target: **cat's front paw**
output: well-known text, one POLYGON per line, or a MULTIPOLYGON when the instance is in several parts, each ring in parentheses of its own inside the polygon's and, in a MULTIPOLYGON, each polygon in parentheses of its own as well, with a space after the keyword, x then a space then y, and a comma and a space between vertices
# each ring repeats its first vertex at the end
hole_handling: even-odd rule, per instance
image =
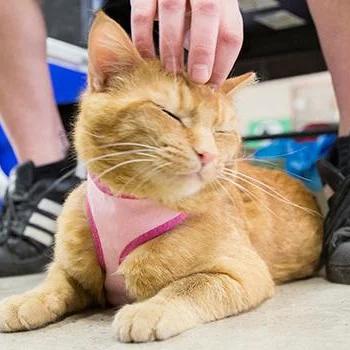
POLYGON ((47 324, 57 319, 57 309, 63 307, 62 303, 57 298, 53 298, 49 295, 43 295, 31 293, 27 293, 21 295, 10 297, 0 303, 0 332, 11 332, 35 329, 47 324))
POLYGON ((178 305, 172 304, 161 304, 150 301, 138 303, 124 306, 116 315, 112 326, 113 330, 117 337, 121 342, 147 342, 157 340, 163 340, 169 338, 195 326, 197 324, 201 323, 198 317, 187 309, 178 305))

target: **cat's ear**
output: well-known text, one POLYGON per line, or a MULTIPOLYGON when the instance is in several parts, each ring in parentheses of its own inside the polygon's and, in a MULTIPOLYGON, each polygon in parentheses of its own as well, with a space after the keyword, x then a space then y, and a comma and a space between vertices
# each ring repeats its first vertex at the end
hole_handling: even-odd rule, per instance
POLYGON ((88 43, 89 65, 89 90, 95 92, 102 91, 105 87, 109 77, 113 74, 119 74, 128 71, 143 61, 140 55, 127 34, 119 24, 100 11, 96 16, 90 31, 88 43))
POLYGON ((220 91, 227 95, 231 95, 239 89, 253 84, 257 81, 256 75, 254 72, 250 72, 239 76, 228 79, 224 82, 220 89, 220 91))

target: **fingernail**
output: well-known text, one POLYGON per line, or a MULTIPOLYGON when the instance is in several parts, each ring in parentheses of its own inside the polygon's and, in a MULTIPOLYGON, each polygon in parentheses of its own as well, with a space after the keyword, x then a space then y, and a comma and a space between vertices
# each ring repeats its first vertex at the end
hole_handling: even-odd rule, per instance
POLYGON ((209 73, 209 69, 207 65, 201 64, 196 64, 192 66, 191 72, 191 76, 192 80, 198 83, 206 83, 209 79, 210 78, 209 73))

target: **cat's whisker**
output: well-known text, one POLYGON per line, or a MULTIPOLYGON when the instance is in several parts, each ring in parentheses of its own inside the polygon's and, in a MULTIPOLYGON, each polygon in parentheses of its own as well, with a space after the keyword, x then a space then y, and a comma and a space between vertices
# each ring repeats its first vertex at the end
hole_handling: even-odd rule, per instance
POLYGON ((136 153, 139 155, 148 156, 146 157, 154 158, 158 159, 159 157, 159 156, 151 154, 146 153, 144 153, 148 151, 144 151, 140 153, 136 153))
POLYGON ((274 167, 277 167, 276 163, 270 162, 271 161, 266 161, 261 159, 251 158, 246 158, 242 157, 244 158, 237 158, 231 162, 240 161, 244 161, 255 162, 255 161, 259 162, 263 162, 268 164, 274 167))
POLYGON ((153 137, 149 135, 149 137, 155 146, 156 145, 160 150, 161 148, 161 146, 158 140, 157 140, 153 137))
POLYGON ((242 177, 245 179, 255 182, 274 193, 282 199, 288 201, 288 199, 282 195, 272 187, 261 181, 248 175, 238 171, 233 171, 232 169, 226 168, 225 167, 224 172, 235 177, 242 177))
POLYGON ((315 214, 319 215, 320 214, 313 210, 299 205, 291 201, 287 198, 282 195, 277 191, 263 182, 256 179, 245 174, 239 172, 235 173, 226 170, 225 174, 228 175, 232 176, 233 178, 237 178, 244 182, 245 182, 267 194, 276 199, 286 204, 297 208, 301 210, 303 210, 311 214, 315 214))
POLYGON ((157 174, 165 167, 171 164, 171 162, 163 162, 155 168, 150 170, 150 171, 143 175, 144 176, 144 180, 138 184, 134 191, 136 191, 140 188, 146 183, 150 180, 149 179, 157 174))
POLYGON ((57 179, 46 189, 46 193, 48 193, 53 189, 59 184, 67 178, 73 175, 74 173, 75 175, 77 170, 78 169, 74 168, 65 173, 57 179))
MULTIPOLYGON (((288 198, 287 198, 281 194, 272 187, 261 181, 255 178, 241 172, 232 170, 233 169, 225 168, 224 170, 224 174, 225 173, 228 175, 242 179, 242 178, 247 181, 250 182, 250 181, 261 186, 266 189, 270 191, 280 198, 280 199, 285 201, 289 201, 288 198)), ((295 204, 291 202, 289 202, 292 204, 295 204)))
MULTIPOLYGON (((104 144, 99 147, 102 148, 106 148, 118 146, 128 146, 143 147, 149 149, 159 150, 159 147, 155 147, 154 145, 149 145, 140 143, 128 142, 114 142, 116 143, 104 144)), ((97 138, 102 139, 107 137, 103 135, 97 135, 86 130, 83 130, 82 132, 94 137, 97 138)), ((153 143, 155 141, 153 137, 152 139, 153 143)))
POLYGON ((128 151, 116 152, 111 153, 96 157, 88 160, 85 164, 86 165, 91 164, 89 163, 108 158, 112 158, 123 155, 133 154, 146 156, 151 157, 158 158, 157 156, 151 155, 144 152, 152 152, 152 150, 149 150, 145 149, 147 150, 142 150, 142 152, 139 151, 141 150, 132 150, 128 151))
MULTIPOLYGON (((159 166, 154 169, 154 168, 147 172, 145 173, 147 174, 141 173, 136 173, 136 175, 135 175, 125 183, 121 190, 123 192, 125 188, 126 187, 130 184, 137 178, 141 175, 146 176, 151 172, 152 172, 156 169, 160 167, 163 163, 163 161, 159 166)), ((135 190, 138 188, 136 187, 134 190, 135 190)), ((167 163, 169 163, 168 161, 167 163)))
POLYGON ((84 128, 85 129, 81 131, 86 134, 94 137, 97 138, 101 139, 102 138, 106 138, 106 136, 104 135, 97 135, 93 133, 92 133, 84 128))
MULTIPOLYGON (((302 150, 306 149, 306 146, 304 146, 299 149, 295 150, 285 153, 267 156, 263 156, 266 158, 274 159, 275 158, 285 157, 302 151, 302 150)), ((257 151, 252 153, 247 157, 253 160, 255 156, 257 152, 257 151)))
POLYGON ((159 150, 159 147, 156 147, 152 145, 149 145, 140 143, 126 142, 117 142, 115 143, 108 144, 102 145, 101 144, 100 148, 105 148, 121 146, 129 146, 142 147, 145 149, 151 149, 157 151, 159 150))
POLYGON ((258 201, 259 202, 258 198, 251 192, 243 186, 237 183, 231 179, 224 176, 225 175, 221 175, 217 177, 220 179, 226 181, 230 183, 235 186, 243 192, 249 195, 250 197, 251 198, 258 201))
POLYGON ((212 188, 215 193, 218 193, 218 189, 216 185, 215 186, 215 181, 213 182, 211 182, 207 185, 212 188))
POLYGON ((215 181, 222 189, 227 195, 231 201, 234 206, 234 200, 232 196, 227 189, 222 183, 219 182, 221 181, 215 181))
POLYGON ((211 185, 212 187, 213 188, 215 192, 219 193, 219 190, 217 185, 218 181, 219 180, 215 180, 215 181, 209 183, 210 187, 211 185))
MULTIPOLYGON (((253 162, 263 163, 269 165, 273 169, 281 170, 282 169, 275 164, 275 163, 261 159, 249 158, 236 158, 235 160, 225 163, 228 165, 233 164, 236 162, 246 162, 255 163, 253 162)), ((283 169, 283 171, 290 175, 299 179, 305 181, 311 182, 312 180, 308 178, 302 176, 293 172, 283 169)), ((270 167, 265 167, 268 168, 270 167)))
POLYGON ((245 187, 239 184, 231 179, 227 178, 224 176, 219 176, 220 179, 230 182, 230 183, 238 188, 243 192, 247 194, 254 200, 268 211, 277 218, 280 219, 280 217, 274 212, 265 204, 254 194, 245 187))
POLYGON ((100 156, 89 159, 88 161, 84 162, 85 166, 91 163, 99 160, 104 159, 111 157, 115 157, 114 156, 113 152, 112 154, 107 154, 100 156))
POLYGON ((100 179, 107 174, 113 171, 114 171, 120 167, 125 165, 142 162, 154 162, 154 160, 150 159, 133 159, 131 160, 125 161, 121 163, 119 163, 109 168, 101 173, 97 178, 100 179))
POLYGON ((262 181, 259 180, 253 177, 238 171, 234 171, 230 169, 226 168, 223 170, 226 172, 228 172, 233 175, 236 176, 242 177, 251 181, 255 182, 274 193, 282 199, 285 200, 289 200, 281 194, 272 187, 262 181))

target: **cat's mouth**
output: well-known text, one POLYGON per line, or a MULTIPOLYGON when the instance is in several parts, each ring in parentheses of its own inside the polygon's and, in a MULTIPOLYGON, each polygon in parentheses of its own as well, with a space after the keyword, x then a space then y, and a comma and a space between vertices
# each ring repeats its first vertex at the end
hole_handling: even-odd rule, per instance
POLYGON ((203 176, 202 176, 201 172, 193 172, 188 174, 182 175, 178 175, 180 179, 183 179, 184 181, 189 180, 197 180, 201 182, 204 182, 203 176))
POLYGON ((205 166, 198 169, 200 170, 197 169, 186 174, 178 175, 185 180, 189 180, 196 181, 196 180, 203 184, 207 183, 213 180, 217 177, 218 173, 216 167, 211 166, 209 167, 205 166))

